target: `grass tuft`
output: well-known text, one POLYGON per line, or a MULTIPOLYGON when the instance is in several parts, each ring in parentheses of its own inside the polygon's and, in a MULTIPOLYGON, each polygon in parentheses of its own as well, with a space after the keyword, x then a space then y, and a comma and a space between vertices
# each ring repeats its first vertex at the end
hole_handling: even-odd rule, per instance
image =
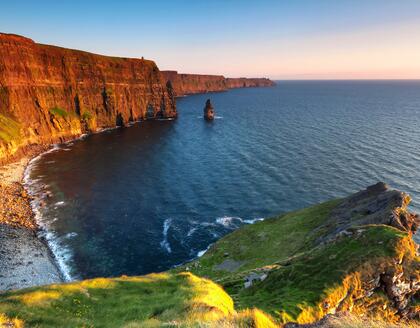
POLYGON ((81 118, 83 121, 87 121, 91 120, 93 116, 92 115, 89 111, 84 111, 81 116, 81 118))
POLYGON ((59 107, 54 107, 49 110, 49 111, 52 115, 60 117, 65 118, 69 116, 68 112, 64 109, 59 107))
POLYGON ((30 327, 34 326, 47 327, 73 327, 84 326, 107 327, 120 327, 126 325, 130 327, 151 327, 170 326, 175 322, 182 323, 185 327, 195 325, 199 322, 211 322, 222 318, 227 315, 234 314, 233 301, 222 288, 209 280, 199 278, 190 273, 175 274, 163 273, 137 277, 101 278, 66 284, 61 284, 27 289, 0 294, 0 313, 4 314, 4 318, 16 318, 30 327))
POLYGON ((7 143, 15 141, 16 142, 20 139, 21 135, 20 134, 20 124, 14 120, 2 114, 0 114, 0 139, 7 143))

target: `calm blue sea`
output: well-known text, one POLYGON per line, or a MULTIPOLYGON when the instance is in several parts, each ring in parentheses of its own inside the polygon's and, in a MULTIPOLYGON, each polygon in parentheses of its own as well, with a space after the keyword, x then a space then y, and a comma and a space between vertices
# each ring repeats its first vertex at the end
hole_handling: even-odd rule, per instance
POLYGON ((244 224, 348 194, 381 180, 410 194, 413 198, 412 209, 420 211, 420 81, 306 81, 280 82, 275 87, 239 89, 226 92, 188 96, 177 100, 179 118, 174 121, 141 122, 132 127, 104 132, 61 146, 32 163, 30 189, 37 195, 47 192, 51 195, 39 209, 38 219, 45 230, 43 234, 49 241, 64 271, 72 278, 142 274, 164 270, 196 257, 220 237, 244 224), (212 100, 217 116, 213 123, 202 120, 202 112, 207 97, 212 100))

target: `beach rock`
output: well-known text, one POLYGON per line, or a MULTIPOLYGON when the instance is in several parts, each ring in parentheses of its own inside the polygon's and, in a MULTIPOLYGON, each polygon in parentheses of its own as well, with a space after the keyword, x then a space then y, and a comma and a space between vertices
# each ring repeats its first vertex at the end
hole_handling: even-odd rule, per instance
POLYGON ((214 119, 215 114, 214 109, 211 103, 210 99, 207 99, 206 104, 204 110, 204 118, 209 121, 214 119))
POLYGON ((38 237, 34 231, 25 227, 13 226, 6 224, 0 223, 0 291, 29 287, 61 282, 63 281, 62 277, 49 248, 46 243, 38 237))

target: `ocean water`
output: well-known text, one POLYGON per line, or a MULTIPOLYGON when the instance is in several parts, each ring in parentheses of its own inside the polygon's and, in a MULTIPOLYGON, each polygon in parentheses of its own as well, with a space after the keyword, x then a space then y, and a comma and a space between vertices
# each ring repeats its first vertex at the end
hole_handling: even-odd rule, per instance
POLYGON ((420 81, 414 81, 296 81, 278 83, 276 87, 240 89, 225 92, 188 96, 177 100, 179 118, 174 121, 141 122, 129 128, 111 130, 60 146, 32 162, 27 182, 32 194, 36 196, 37 215, 45 237, 50 243, 68 279, 107 276, 142 274, 164 270, 201 255, 210 244, 241 225, 357 191, 380 180, 409 193, 412 197, 412 209, 420 211, 420 81), (202 111, 207 97, 212 100, 217 117, 212 123, 202 120, 202 111))

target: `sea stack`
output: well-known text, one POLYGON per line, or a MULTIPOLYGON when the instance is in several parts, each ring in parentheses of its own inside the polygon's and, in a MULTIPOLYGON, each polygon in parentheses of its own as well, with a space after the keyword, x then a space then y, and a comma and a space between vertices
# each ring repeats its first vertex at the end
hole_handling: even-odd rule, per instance
POLYGON ((210 99, 207 99, 206 104, 204 110, 204 119, 209 121, 214 120, 215 112, 214 114, 214 109, 211 103, 210 99))

